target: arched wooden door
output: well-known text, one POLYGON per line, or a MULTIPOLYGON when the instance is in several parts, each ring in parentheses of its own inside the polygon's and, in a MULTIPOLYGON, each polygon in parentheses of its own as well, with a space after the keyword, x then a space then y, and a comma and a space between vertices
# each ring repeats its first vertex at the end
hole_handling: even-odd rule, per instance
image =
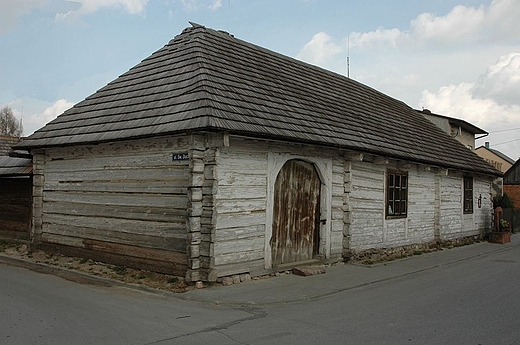
POLYGON ((283 264, 308 260, 312 259, 314 255, 318 254, 319 242, 319 222, 321 181, 313 164, 300 160, 289 160, 283 166, 276 179, 274 189, 274 202, 272 236, 270 242, 273 267, 283 264))

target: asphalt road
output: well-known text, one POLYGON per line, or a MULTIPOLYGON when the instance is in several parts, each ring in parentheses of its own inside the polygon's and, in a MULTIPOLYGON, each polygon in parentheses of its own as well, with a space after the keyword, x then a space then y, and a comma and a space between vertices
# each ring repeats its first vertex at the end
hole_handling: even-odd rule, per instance
POLYGON ((487 344, 491 345, 520 344, 520 247, 512 245, 511 249, 488 254, 446 266, 341 292, 334 295, 307 302, 263 306, 232 307, 181 300, 170 294, 165 295, 148 293, 119 287, 74 283, 52 275, 37 273, 23 268, 0 265, 0 344, 257 344, 487 344))

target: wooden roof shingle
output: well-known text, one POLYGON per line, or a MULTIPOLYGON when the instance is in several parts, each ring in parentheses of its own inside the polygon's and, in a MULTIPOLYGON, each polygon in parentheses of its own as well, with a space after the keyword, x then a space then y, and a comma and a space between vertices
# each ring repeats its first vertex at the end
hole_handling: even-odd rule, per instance
POLYGON ((22 149, 96 143, 177 133, 194 130, 227 131, 231 133, 357 150, 405 160, 496 175, 502 174, 491 167, 483 160, 404 103, 356 81, 240 40, 227 33, 192 24, 167 44, 124 74, 55 119, 16 146, 22 149))
POLYGON ((10 151, 12 151, 12 147, 16 144, 22 140, 18 137, 16 137, 5 135, 0 135, 0 156, 8 156, 10 151))

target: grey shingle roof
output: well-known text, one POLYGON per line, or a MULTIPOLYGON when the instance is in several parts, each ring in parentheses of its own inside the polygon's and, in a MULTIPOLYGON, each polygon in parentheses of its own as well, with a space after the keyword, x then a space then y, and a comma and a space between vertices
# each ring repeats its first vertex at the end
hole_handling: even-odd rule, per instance
POLYGON ((13 176, 28 176, 32 174, 32 159, 27 158, 23 158, 4 156, 0 156, 0 177, 13 176))
POLYGON ((456 118, 438 114, 433 113, 429 110, 428 109, 425 109, 421 110, 415 110, 422 114, 435 117, 446 119, 446 120, 451 125, 462 128, 468 132, 474 134, 489 134, 486 131, 464 120, 456 118))
POLYGON ((484 148, 497 156, 502 159, 506 161, 510 164, 514 164, 515 162, 515 160, 514 160, 500 151, 483 145, 477 148, 478 149, 484 148))
POLYGON ((12 147, 20 141, 20 138, 11 136, 1 135, 0 136, 0 156, 7 156, 12 149, 12 147))
POLYGON ((274 138, 363 151, 406 160, 485 173, 500 174, 479 157, 451 138, 407 105, 356 81, 237 39, 227 33, 194 24, 132 69, 73 107, 23 141, 18 147, 26 149, 101 142, 175 133, 193 130, 221 130, 258 137, 274 138))

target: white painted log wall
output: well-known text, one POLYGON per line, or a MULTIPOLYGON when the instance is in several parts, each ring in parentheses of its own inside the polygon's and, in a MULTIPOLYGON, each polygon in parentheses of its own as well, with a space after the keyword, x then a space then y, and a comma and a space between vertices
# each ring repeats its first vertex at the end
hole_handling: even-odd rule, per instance
POLYGON ((385 219, 386 238, 385 247, 393 247, 428 242, 434 239, 435 194, 435 182, 433 174, 420 168, 413 164, 408 170, 408 202, 407 217, 400 219, 385 219))
POLYGON ((46 150, 44 170, 45 176, 43 191, 42 242, 81 246, 83 238, 168 250, 182 253, 186 252, 187 190, 189 176, 188 161, 173 161, 172 157, 174 153, 187 152, 187 138, 164 138, 160 139, 147 139, 90 146, 56 148, 46 150))
POLYGON ((488 232, 491 230, 491 224, 493 215, 493 211, 492 190, 493 180, 489 178, 476 177, 474 181, 474 202, 475 218, 474 222, 475 226, 475 232, 480 234, 488 232), (478 205, 478 200, 481 196, 481 205, 479 209, 478 205))
MULTIPOLYGON (((201 167, 204 179, 200 193, 202 236, 200 254, 204 259, 200 265, 212 270, 219 276, 265 270, 265 256, 269 151, 296 157, 318 157, 323 162, 332 161, 327 192, 329 209, 321 212, 328 222, 320 244, 320 252, 330 257, 338 257, 346 250, 359 251, 372 248, 392 247, 434 240, 435 196, 435 173, 414 164, 409 169, 409 194, 408 217, 404 219, 385 219, 385 174, 388 169, 396 169, 395 164, 376 164, 364 161, 351 161, 342 157, 338 151, 255 141, 232 137, 228 146, 211 147, 211 154, 202 152, 205 162, 201 167)), ((189 161, 172 161, 172 153, 188 152, 189 138, 163 138, 47 150, 45 156, 35 156, 41 162, 36 169, 45 173, 42 193, 36 191, 35 196, 43 194, 42 241, 81 246, 83 238, 182 252, 186 253, 188 193, 191 178, 189 161)), ((473 215, 462 215, 462 176, 440 176, 440 233, 442 240, 482 233, 489 224, 490 215, 489 180, 476 178, 474 183, 475 211, 473 215), (482 209, 477 207, 476 200, 482 194, 482 209)))
POLYGON ((345 161, 343 157, 337 156, 332 161, 332 179, 331 202, 331 225, 330 238, 326 239, 329 243, 330 248, 329 259, 341 258, 343 251, 344 225, 344 214, 346 209, 344 185, 345 175, 345 161))
POLYGON ((222 276, 262 270, 264 266, 264 254, 267 186, 267 148, 265 144, 240 139, 232 137, 230 146, 221 146, 216 157, 216 165, 214 174, 217 184, 214 202, 213 219, 215 230, 214 244, 212 248, 213 264, 218 276, 222 276))
MULTIPOLYGON (((340 258, 342 253, 344 192, 343 185, 344 160, 338 157, 332 159, 333 152, 309 147, 244 140, 240 138, 230 137, 230 147, 220 147, 216 156, 217 163, 214 174, 217 182, 213 213, 215 229, 215 241, 213 246, 214 266, 219 276, 249 272, 260 272, 265 269, 266 241, 266 218, 269 158, 269 152, 275 152, 285 159, 305 159, 305 157, 319 157, 320 161, 331 161, 329 182, 321 182, 329 189, 325 194, 331 199, 326 201, 330 210, 322 210, 322 219, 329 220, 323 224, 324 231, 320 230, 320 254, 328 258, 340 258)), ((325 170, 320 174, 327 174, 325 170)))
POLYGON ((459 237, 462 235, 463 200, 462 177, 451 175, 441 177, 441 200, 440 235, 441 239, 451 239, 459 237))
POLYGON ((397 169, 395 165, 377 164, 361 161, 353 161, 351 165, 348 202, 350 203, 350 223, 349 230, 350 238, 349 242, 350 250, 359 251, 374 248, 393 247, 431 241, 434 237, 434 216, 435 192, 434 175, 421 169, 414 165, 407 169, 408 175, 408 214, 406 218, 385 218, 385 188, 386 170, 391 169, 397 169))
POLYGON ((441 216, 440 220, 441 226, 441 239, 452 239, 456 238, 483 234, 490 229, 492 212, 491 185, 491 179, 476 176, 473 180, 473 213, 467 214, 463 214, 463 175, 459 174, 453 174, 449 176, 443 176, 441 180, 441 216), (478 196, 482 196, 482 201, 480 209, 478 206, 478 196))
POLYGON ((383 243, 384 197, 384 172, 383 167, 363 162, 352 162, 350 170, 350 192, 349 196, 350 210, 350 250, 362 250, 370 248, 380 247, 383 243))
MULTIPOLYGON (((408 214, 406 218, 386 219, 384 210, 385 204, 385 172, 389 169, 396 169, 396 165, 379 165, 361 161, 352 161, 345 187, 348 202, 345 225, 348 238, 348 249, 355 252, 375 248, 395 247, 405 245, 428 242, 435 239, 434 227, 435 223, 435 174, 419 165, 413 165, 404 171, 408 171, 408 214)), ((462 175, 450 175, 440 177, 440 239, 447 240, 462 237, 483 234, 489 227, 492 209, 490 199, 490 181, 484 178, 474 177, 474 214, 463 214, 462 191, 462 175), (482 194, 482 206, 478 209, 477 202, 478 196, 482 194)))

